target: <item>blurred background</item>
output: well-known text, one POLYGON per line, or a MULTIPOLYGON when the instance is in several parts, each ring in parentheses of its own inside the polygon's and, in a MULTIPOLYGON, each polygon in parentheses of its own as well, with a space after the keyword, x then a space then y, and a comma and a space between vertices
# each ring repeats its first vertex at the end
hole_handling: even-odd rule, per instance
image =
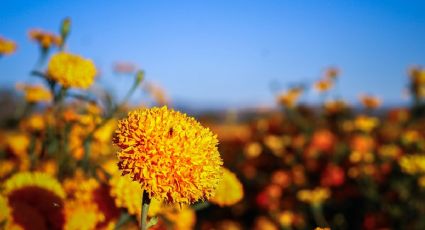
MULTIPOLYGON (((129 63, 146 71, 146 77, 162 86, 176 105, 204 108, 252 107, 258 105, 275 106, 275 92, 294 84, 314 82, 329 65, 342 69, 340 81, 334 95, 355 103, 359 93, 371 93, 379 96, 389 105, 406 103, 403 93, 407 86, 407 69, 412 65, 423 64, 425 49, 425 17, 423 13, 425 6, 424 1, 270 1, 208 1, 204 2, 190 1, 12 1, 5 0, 0 10, 1 34, 17 42, 19 46, 16 54, 0 63, 2 74, 0 82, 3 87, 12 86, 16 80, 23 81, 30 79, 28 72, 23 66, 33 66, 39 50, 26 38, 29 28, 41 28, 52 31, 58 30, 58 22, 68 15, 72 19, 74 27, 68 43, 68 49, 94 60, 101 72, 100 83, 120 96, 124 95, 125 81, 123 76, 114 76, 114 65, 118 63, 129 63)), ((314 103, 318 101, 316 93, 309 93, 301 99, 314 103)))

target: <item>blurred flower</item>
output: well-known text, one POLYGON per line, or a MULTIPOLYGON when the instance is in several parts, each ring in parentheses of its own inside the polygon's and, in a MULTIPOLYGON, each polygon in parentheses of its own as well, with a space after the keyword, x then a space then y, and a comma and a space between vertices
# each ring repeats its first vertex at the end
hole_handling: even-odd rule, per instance
POLYGON ((156 104, 160 106, 165 105, 169 105, 170 103, 170 99, 166 93, 166 91, 159 85, 155 83, 151 82, 147 82, 144 84, 144 88, 154 100, 156 103, 156 104))
POLYGON ((210 200, 211 202, 219 205, 220 206, 230 206, 235 204, 241 200, 243 198, 244 194, 243 187, 241 183, 238 179, 236 175, 232 172, 225 168, 223 168, 223 178, 219 183, 215 194, 210 200))
POLYGON ((413 154, 411 155, 406 155, 402 156, 399 162, 399 164, 403 172, 414 175, 417 174, 425 174, 425 155, 423 154, 413 154))
POLYGON ((42 131, 45 127, 45 120, 43 115, 41 114, 31 114, 29 117, 22 121, 21 125, 23 130, 25 130, 31 132, 35 132, 37 133, 42 131))
POLYGON ((285 210, 287 211, 283 211, 278 214, 277 218, 280 224, 286 228, 291 227, 294 221, 295 217, 294 213, 291 211, 285 210))
POLYGON ((425 69, 424 69, 420 67, 414 67, 409 70, 409 73, 411 81, 410 88, 411 92, 415 98, 420 99, 418 98, 423 98, 425 95, 425 69))
POLYGON ((52 33, 48 32, 38 29, 33 29, 29 31, 29 36, 31 40, 35 41, 39 44, 42 49, 48 49, 53 46, 59 47, 61 45, 62 41, 60 37, 61 36, 56 35, 52 33))
POLYGON ((341 113, 348 109, 349 106, 348 105, 345 101, 341 100, 328 100, 330 101, 326 101, 323 106, 326 112, 326 113, 331 115, 334 114, 341 113))
POLYGON ((340 70, 338 68, 334 67, 328 67, 330 68, 326 69, 325 73, 324 78, 330 80, 336 79, 340 74, 340 70))
POLYGON ((371 132, 374 128, 378 126, 379 122, 380 121, 376 118, 363 115, 358 115, 354 121, 354 125, 356 129, 367 133, 371 132))
POLYGON ((23 91, 25 95, 25 100, 30 103, 45 102, 50 102, 52 99, 52 95, 50 91, 41 85, 30 85, 18 83, 17 85, 16 83, 16 89, 23 91))
POLYGON ((323 227, 316 227, 315 230, 331 230, 331 229, 327 227, 321 228, 323 227))
POLYGON ((298 191, 297 196, 297 197, 300 201, 314 205, 318 205, 323 203, 324 201, 330 197, 330 191, 328 188, 322 187, 318 187, 312 190, 308 190, 306 189, 298 191))
POLYGON ((215 229, 220 230, 241 230, 243 229, 241 225, 238 222, 230 220, 224 220, 219 222, 218 222, 215 229))
POLYGON ((26 172, 16 174, 7 180, 4 184, 4 193, 8 201, 8 206, 10 211, 10 215, 8 218, 6 229, 62 229, 64 225, 65 219, 63 211, 63 199, 66 197, 64 191, 58 181, 54 178, 47 174, 36 172, 34 173, 26 172))
POLYGON ((324 152, 330 152, 333 150, 335 143, 335 137, 331 131, 324 129, 322 130, 315 131, 312 137, 311 143, 311 147, 317 150, 324 152))
POLYGON ((190 230, 194 228, 196 221, 196 215, 194 210, 189 207, 185 206, 181 208, 172 207, 166 208, 162 211, 162 215, 170 222, 173 224, 173 229, 184 230, 190 230))
POLYGON ((281 170, 279 170, 272 173, 271 178, 272 183, 277 185, 283 188, 286 188, 290 186, 292 182, 292 178, 290 176, 288 172, 281 170))
POLYGON ((0 56, 4 55, 8 55, 13 54, 16 50, 17 47, 15 42, 6 39, 0 36, 0 56))
POLYGON ((392 144, 386 144, 388 145, 383 145, 379 147, 378 152, 380 156, 384 159, 398 159, 401 157, 402 153, 402 151, 398 145, 392 144))
POLYGON ((321 185, 327 187, 335 186, 339 186, 343 184, 345 181, 345 175, 344 170, 339 166, 334 164, 330 164, 328 165, 327 165, 321 176, 321 185))
POLYGON ((303 91, 303 89, 299 87, 294 87, 296 88, 292 88, 287 91, 280 94, 277 98, 278 103, 286 107, 290 108, 294 107, 297 102, 303 91))
POLYGON ((260 216, 255 219, 254 228, 252 229, 257 230, 277 230, 279 229, 274 222, 273 222, 268 218, 264 216, 260 216))
POLYGON ((414 144, 418 142, 422 139, 422 135, 417 130, 409 129, 410 130, 405 130, 401 135, 401 139, 403 144, 409 145, 414 144))
POLYGON ((368 95, 361 95, 360 98, 360 100, 363 106, 368 109, 374 109, 378 108, 381 104, 381 99, 380 99, 377 97, 372 96, 368 95))
MULTIPOLYGON (((143 192, 140 186, 140 184, 132 180, 128 175, 124 176, 121 176, 120 173, 114 173, 110 180, 109 184, 111 187, 110 193, 112 197, 114 197, 115 202, 116 206, 122 208, 126 208, 129 214, 139 217, 141 213, 140 197, 141 199, 143 192)), ((148 216, 156 216, 160 210, 161 203, 155 199, 152 199, 149 207, 148 216)))
POLYGON ((101 184, 93 178, 87 178, 79 169, 73 177, 67 179, 62 183, 67 195, 66 210, 67 221, 66 226, 70 229, 89 229, 87 226, 96 226, 90 229, 101 229, 108 227, 118 219, 120 212, 118 208, 115 205, 114 199, 110 195, 110 187, 104 184, 101 184), (80 216, 86 211, 87 216, 80 216))
POLYGON ((118 153, 119 167, 123 174, 129 174, 134 181, 138 181, 150 197, 169 203, 188 204, 212 197, 221 177, 221 168, 222 162, 217 147, 217 138, 209 129, 205 128, 193 118, 164 106, 160 108, 137 110, 129 113, 127 118, 119 121, 114 142, 122 150, 118 153))
POLYGON ((53 80, 57 82, 66 88, 73 87, 86 89, 91 86, 96 75, 97 71, 95 66, 91 60, 82 58, 80 56, 64 52, 60 52, 52 56, 48 64, 47 73, 48 77, 53 80))
POLYGON ((244 149, 244 155, 249 159, 258 157, 262 152, 262 148, 260 144, 261 143, 255 142, 251 142, 247 144, 244 149))
POLYGON ((138 68, 135 64, 127 62, 116 62, 113 67, 114 72, 121 74, 135 74, 138 69, 138 68))
POLYGON ((326 92, 330 90, 333 86, 333 82, 327 79, 323 80, 321 80, 317 81, 314 85, 314 89, 319 92, 326 92))

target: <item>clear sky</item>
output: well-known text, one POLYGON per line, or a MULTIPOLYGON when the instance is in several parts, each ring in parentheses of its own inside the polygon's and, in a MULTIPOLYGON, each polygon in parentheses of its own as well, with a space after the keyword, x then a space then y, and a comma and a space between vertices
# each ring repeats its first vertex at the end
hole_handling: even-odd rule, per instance
MULTIPOLYGON (((401 95, 407 83, 406 69, 413 64, 425 65, 425 1, 397 1, 327 0, 321 1, 245 0, 177 1, 152 0, 122 1, 34 1, 2 0, 0 11, 0 35, 15 41, 19 44, 18 53, 0 60, 0 85, 12 85, 16 81, 32 81, 28 74, 38 56, 38 47, 27 38, 29 28, 40 28, 57 32, 60 21, 68 15, 72 20, 72 33, 68 43, 68 50, 94 60, 104 75, 98 83, 120 94, 129 84, 125 77, 112 75, 112 65, 117 61, 127 61, 135 63, 145 70, 147 78, 162 85, 174 101, 200 107, 217 106, 222 107, 238 105, 273 104, 274 96, 269 84, 279 83, 282 89, 293 83, 314 81, 319 78, 325 68, 329 66, 337 66, 342 70, 337 95, 355 102, 359 93, 369 93, 380 96, 386 104, 403 102, 401 95)), ((315 101, 318 96, 311 94, 304 99, 315 101)))

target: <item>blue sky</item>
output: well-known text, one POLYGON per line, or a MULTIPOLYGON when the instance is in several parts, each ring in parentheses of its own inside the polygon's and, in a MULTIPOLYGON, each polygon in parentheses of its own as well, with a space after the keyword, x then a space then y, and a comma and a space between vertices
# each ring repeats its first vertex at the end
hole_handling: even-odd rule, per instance
MULTIPOLYGON (((137 64, 145 70, 147 79, 162 84, 174 101, 200 107, 217 107, 240 106, 274 103, 274 94, 270 89, 271 83, 278 83, 283 89, 292 84, 317 80, 327 66, 338 66, 342 71, 337 92, 332 94, 354 102, 360 93, 369 93, 380 96, 385 104, 402 103, 401 94, 407 83, 406 69, 413 64, 425 66, 425 1, 344 1, 282 1, 217 0, 213 1, 50 1, 36 1, 2 0, 0 12, 0 35, 16 41, 19 46, 18 53, 0 60, 0 85, 12 86, 16 81, 35 81, 28 75, 38 56, 38 47, 26 38, 29 28, 40 28, 57 32, 60 21, 68 15, 72 20, 72 33, 68 43, 68 50, 94 60, 103 73, 99 84, 122 95, 130 83, 129 78, 113 75, 112 66, 116 61, 127 61, 137 64)), ((303 98, 308 101, 318 101, 318 95, 311 93, 303 98)))

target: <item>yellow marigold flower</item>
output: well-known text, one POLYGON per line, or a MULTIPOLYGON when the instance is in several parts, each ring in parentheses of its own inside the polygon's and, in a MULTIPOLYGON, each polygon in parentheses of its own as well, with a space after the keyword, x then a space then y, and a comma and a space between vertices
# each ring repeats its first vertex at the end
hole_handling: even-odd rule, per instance
POLYGON ((5 135, 5 141, 6 147, 10 152, 19 157, 25 157, 27 156, 27 152, 30 142, 29 136, 23 133, 16 133, 12 132, 14 133, 9 133, 5 135))
POLYGON ((238 202, 243 198, 244 194, 243 187, 241 183, 238 179, 236 175, 232 172, 225 168, 223 168, 223 178, 217 187, 215 196, 210 199, 211 202, 219 205, 220 206, 230 206, 237 203, 238 202))
MULTIPOLYGON (((111 187, 110 193, 112 197, 114 197, 115 202, 116 206, 122 208, 126 208, 129 214, 133 215, 140 216, 141 212, 140 198, 142 197, 143 192, 141 188, 139 183, 132 181, 128 175, 122 176, 118 173, 114 173, 110 180, 109 184, 111 187)), ((160 210, 160 202, 155 199, 152 199, 149 207, 148 216, 153 216, 157 215, 160 210)))
POLYGON ((33 114, 23 121, 21 126, 24 130, 28 130, 30 132, 39 132, 45 129, 45 119, 43 115, 39 114, 33 114))
POLYGON ((15 52, 16 50, 16 43, 10 40, 5 39, 0 36, 0 56, 3 55, 9 55, 15 52))
POLYGON ((368 95, 363 95, 359 97, 362 104, 365 108, 371 109, 375 109, 379 107, 382 103, 380 98, 368 95))
POLYGON ((16 162, 12 160, 2 159, 0 162, 0 179, 2 179, 8 177, 13 171, 16 167, 16 162))
POLYGON ((4 193, 7 199, 10 213, 7 223, 6 229, 62 229, 64 224, 63 201, 65 194, 59 182, 54 178, 47 174, 36 172, 32 173, 28 172, 25 172, 16 174, 7 180, 4 184, 4 193))
POLYGON ((297 196, 297 197, 300 201, 314 205, 318 205, 323 203, 324 201, 330 197, 330 191, 328 188, 318 187, 312 190, 308 190, 306 189, 298 191, 297 196))
POLYGON ((74 229, 79 229, 78 226, 83 226, 84 221, 94 224, 95 227, 89 229, 106 229, 111 223, 116 221, 120 213, 119 209, 115 205, 113 198, 110 195, 110 187, 104 184, 101 184, 93 178, 86 178, 82 171, 77 171, 74 177, 66 179, 64 182, 64 188, 68 197, 67 203, 71 206, 67 207, 66 214, 68 218, 72 218, 74 222, 69 224, 77 227, 74 229), (80 212, 84 212, 91 213, 87 220, 76 217, 73 215, 80 212))
POLYGON ((7 200, 4 196, 0 194, 0 223, 6 221, 10 214, 10 212, 7 200))
POLYGON ((222 160, 217 149, 218 139, 209 129, 204 127, 192 117, 165 107, 137 110, 129 113, 127 118, 119 121, 114 142, 122 150, 118 152, 119 167, 123 174, 129 174, 134 181, 138 181, 151 198, 155 198, 166 203, 188 204, 212 197, 221 177, 221 170, 222 160))
POLYGON ((275 225, 273 221, 272 221, 268 218, 264 216, 259 216, 261 217, 256 218, 253 230, 278 230, 279 228, 275 225))
POLYGON ((343 112, 343 111, 348 109, 348 107, 349 107, 345 101, 341 100, 328 100, 330 101, 326 101, 323 106, 324 106, 325 111, 329 114, 333 114, 343 112))
POLYGON ((65 202, 65 211, 66 221, 64 229, 67 230, 92 230, 96 229, 97 223, 104 221, 104 216, 98 212, 97 206, 93 203, 82 203, 71 201, 65 202))
POLYGON ((379 122, 378 118, 366 116, 365 115, 361 115, 355 118, 354 125, 356 129, 365 132, 371 132, 374 128, 378 126, 379 122))
POLYGON ((280 104, 286 107, 290 108, 294 107, 297 102, 303 91, 303 89, 301 88, 292 88, 285 92, 284 92, 279 95, 277 99, 280 104))
POLYGON ((316 227, 315 230, 331 230, 331 229, 327 227, 321 228, 323 227, 316 227))
POLYGON ((50 91, 41 85, 30 85, 18 83, 16 86, 17 89, 23 91, 24 93, 25 100, 30 103, 45 102, 50 102, 52 99, 52 95, 50 91))
POLYGON ((425 173, 425 155, 423 154, 415 154, 411 155, 406 155, 402 156, 399 162, 399 164, 403 172, 414 175, 415 174, 421 174, 425 173))
POLYGON ((60 83, 64 87, 68 88, 69 87, 81 88, 86 89, 91 86, 97 73, 96 68, 92 61, 88 59, 85 59, 77 55, 72 54, 64 52, 60 52, 52 56, 48 64, 47 70, 47 74, 49 78, 60 83))
POLYGON ((317 81, 314 85, 314 89, 319 92, 325 92, 330 90, 333 86, 333 82, 329 80, 325 79, 326 80, 321 80, 317 81))
POLYGON ((38 29, 33 29, 28 32, 30 39, 39 43, 40 47, 44 49, 47 49, 54 45, 57 47, 58 47, 61 45, 62 41, 61 37, 58 36, 52 33, 48 32, 38 29))

